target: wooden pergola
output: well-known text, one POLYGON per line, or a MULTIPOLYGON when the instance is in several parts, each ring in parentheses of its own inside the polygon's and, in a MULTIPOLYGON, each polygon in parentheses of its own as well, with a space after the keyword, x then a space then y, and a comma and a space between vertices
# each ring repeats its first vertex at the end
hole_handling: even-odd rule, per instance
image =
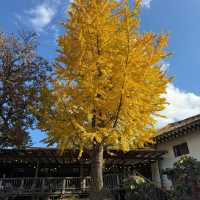
MULTIPOLYGON (((45 165, 49 166, 50 165, 54 166, 70 164, 78 164, 83 163, 90 164, 90 155, 89 151, 85 151, 79 160, 78 157, 79 151, 65 150, 61 155, 58 150, 59 149, 53 148, 29 148, 24 150, 12 149, 0 149, 0 164, 26 164, 30 164, 34 165, 39 162, 41 166, 42 165, 46 166, 45 165)), ((104 152, 104 158, 106 163, 125 164, 125 165, 132 164, 132 165, 150 163, 154 162, 160 159, 167 151, 158 151, 154 149, 145 148, 143 149, 138 149, 130 151, 126 153, 121 151, 114 151, 104 152)))
MULTIPOLYGON (((42 197, 44 200, 44 195, 54 197, 65 197, 71 195, 79 195, 87 193, 89 192, 92 181, 90 174, 90 151, 85 151, 80 159, 78 159, 79 151, 74 151, 66 150, 60 155, 58 149, 52 148, 29 148, 24 150, 10 149, 0 149, 0 198, 9 199, 9 197, 18 196, 25 198, 30 197, 34 194, 37 198, 42 197), (17 170, 22 170, 20 175, 17 170), (43 170, 48 172, 44 175, 43 170)), ((147 148, 143 149, 139 149, 125 153, 121 151, 114 151, 104 152, 105 165, 104 168, 104 184, 106 188, 113 191, 114 190, 119 189, 125 177, 133 174, 132 172, 136 173, 135 168, 137 169, 137 173, 141 173, 138 169, 143 168, 144 172, 142 175, 148 178, 151 163, 155 162, 163 157, 161 156, 167 152, 163 151, 158 151, 154 149, 147 148)))

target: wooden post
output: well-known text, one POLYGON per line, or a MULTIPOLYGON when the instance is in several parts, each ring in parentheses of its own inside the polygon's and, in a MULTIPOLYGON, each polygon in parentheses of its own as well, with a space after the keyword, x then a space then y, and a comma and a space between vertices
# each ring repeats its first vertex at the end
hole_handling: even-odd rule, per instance
MULTIPOLYGON (((37 180, 39 168, 39 161, 37 161, 37 165, 36 165, 34 179, 33 180, 31 189, 34 190, 35 189, 37 180)), ((42 187, 43 187, 43 186, 42 185, 42 187)), ((42 190, 43 190, 43 189, 42 188, 42 190)), ((36 198, 37 198, 37 197, 36 196, 36 198)))
POLYGON ((80 187, 81 191, 85 192, 86 190, 86 180, 84 176, 84 166, 82 162, 80 162, 80 187))
POLYGON ((122 168, 123 178, 127 177, 126 176, 126 172, 124 163, 123 161, 122 168))
POLYGON ((43 178, 42 181, 42 192, 44 192, 45 188, 45 178, 43 178))
POLYGON ((118 177, 116 177, 117 179, 117 188, 120 187, 120 181, 118 173, 116 176, 118 177))
POLYGON ((86 190, 86 179, 84 178, 82 178, 81 183, 81 188, 84 193, 86 190))
POLYGON ((20 190, 22 190, 24 186, 24 179, 21 179, 20 190))
POLYGON ((0 179, 0 190, 2 187, 3 180, 1 179, 0 179))
POLYGON ((39 168, 39 161, 37 161, 37 163, 35 171, 35 178, 39 177, 38 176, 39 168))
POLYGON ((65 177, 63 180, 62 191, 62 195, 66 194, 65 193, 66 181, 65 177))

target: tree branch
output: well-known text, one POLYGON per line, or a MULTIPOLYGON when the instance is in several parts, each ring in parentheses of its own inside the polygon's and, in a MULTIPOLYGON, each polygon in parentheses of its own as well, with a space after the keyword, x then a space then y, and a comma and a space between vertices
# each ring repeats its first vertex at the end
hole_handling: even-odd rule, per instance
MULTIPOLYGON (((128 65, 129 58, 130 48, 130 42, 129 33, 129 29, 127 26, 127 51, 126 60, 124 68, 124 78, 122 86, 120 98, 119 103, 116 114, 116 116, 113 126, 114 129, 117 125, 118 121, 121 108, 122 107, 123 95, 126 81, 126 77, 127 73, 126 74, 126 69, 128 65)), ((127 25, 128 27, 128 22, 127 25)))

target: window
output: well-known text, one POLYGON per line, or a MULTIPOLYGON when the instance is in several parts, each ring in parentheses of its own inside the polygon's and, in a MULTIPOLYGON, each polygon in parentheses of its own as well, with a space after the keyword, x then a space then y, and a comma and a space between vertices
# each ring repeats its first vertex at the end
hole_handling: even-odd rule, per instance
POLYGON ((175 157, 181 156, 182 155, 189 154, 189 151, 187 143, 183 143, 178 145, 177 145, 173 147, 175 157))

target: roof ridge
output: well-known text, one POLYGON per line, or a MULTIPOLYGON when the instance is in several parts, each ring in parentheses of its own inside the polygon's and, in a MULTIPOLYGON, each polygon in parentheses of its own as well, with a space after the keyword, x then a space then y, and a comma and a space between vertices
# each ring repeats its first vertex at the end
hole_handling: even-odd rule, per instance
POLYGON ((190 117, 185 118, 182 120, 167 124, 167 125, 159 129, 158 130, 158 135, 160 135, 170 131, 172 131, 176 129, 184 126, 194 122, 200 120, 200 114, 195 115, 190 117))
POLYGON ((198 122, 200 126, 200 114, 197 115, 193 115, 195 116, 188 117, 182 120, 176 122, 170 123, 163 127, 159 129, 158 128, 158 133, 156 137, 157 140, 159 140, 159 139, 173 136, 176 130, 180 130, 180 128, 184 128, 193 124, 193 123, 197 123, 198 122))

